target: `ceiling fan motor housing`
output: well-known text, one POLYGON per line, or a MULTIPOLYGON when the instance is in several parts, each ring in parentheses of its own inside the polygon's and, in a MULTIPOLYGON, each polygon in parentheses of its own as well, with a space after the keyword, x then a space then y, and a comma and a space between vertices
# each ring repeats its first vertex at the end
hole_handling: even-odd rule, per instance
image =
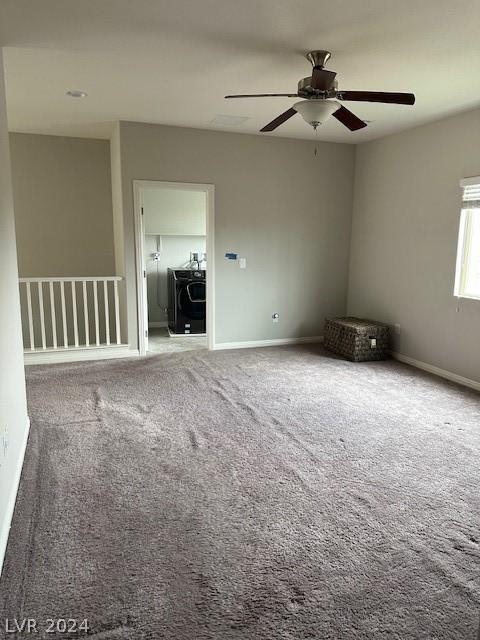
POLYGON ((334 79, 328 91, 318 90, 314 89, 311 85, 312 81, 312 77, 310 76, 301 79, 298 83, 298 95, 304 98, 317 97, 321 96, 330 97, 334 97, 334 92, 336 91, 338 84, 336 79, 334 79), (330 91, 332 92, 332 96, 325 95, 330 91))
POLYGON ((335 72, 329 71, 324 68, 331 55, 330 51, 322 50, 314 50, 309 52, 305 56, 312 65, 312 76, 300 80, 298 84, 298 94, 302 97, 306 98, 315 97, 334 97, 334 93, 337 87, 335 72))

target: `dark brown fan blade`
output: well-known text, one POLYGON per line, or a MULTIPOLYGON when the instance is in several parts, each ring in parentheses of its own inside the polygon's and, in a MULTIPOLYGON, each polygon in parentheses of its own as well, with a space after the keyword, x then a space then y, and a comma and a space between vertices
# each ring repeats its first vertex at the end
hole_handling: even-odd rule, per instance
POLYGON ((314 67, 312 73, 311 87, 315 89, 325 91, 331 88, 334 82, 336 76, 335 72, 326 70, 319 67, 314 67))
POLYGON ((239 98, 244 98, 267 97, 298 97, 298 93, 286 93, 284 94, 252 94, 230 95, 226 95, 225 97, 226 99, 239 98))
POLYGON ((268 132, 272 131, 282 124, 297 113, 296 109, 291 108, 286 111, 277 117, 259 131, 264 132, 268 132))
POLYGON ((413 105, 415 102, 415 95, 410 93, 386 92, 358 91, 341 91, 336 95, 340 99, 349 101, 360 101, 384 103, 396 104, 413 105))
POLYGON ((334 117, 351 131, 355 131, 367 126, 367 124, 359 118, 353 113, 349 110, 342 106, 338 110, 333 113, 333 117, 334 117))

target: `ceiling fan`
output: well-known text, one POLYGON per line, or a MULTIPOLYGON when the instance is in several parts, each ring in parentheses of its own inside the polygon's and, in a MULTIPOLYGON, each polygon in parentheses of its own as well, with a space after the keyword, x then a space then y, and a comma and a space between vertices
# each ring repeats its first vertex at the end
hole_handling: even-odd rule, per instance
POLYGON ((311 76, 299 80, 297 93, 226 95, 226 99, 239 98, 264 97, 299 97, 303 99, 273 120, 259 131, 264 132, 269 132, 274 130, 297 113, 301 114, 305 121, 316 130, 319 125, 323 123, 332 115, 351 131, 356 131, 368 125, 348 109, 337 101, 377 102, 381 103, 411 105, 415 103, 415 94, 369 91, 345 91, 337 89, 336 73, 324 68, 331 55, 329 51, 315 50, 306 54, 306 58, 311 62, 313 68, 311 76))

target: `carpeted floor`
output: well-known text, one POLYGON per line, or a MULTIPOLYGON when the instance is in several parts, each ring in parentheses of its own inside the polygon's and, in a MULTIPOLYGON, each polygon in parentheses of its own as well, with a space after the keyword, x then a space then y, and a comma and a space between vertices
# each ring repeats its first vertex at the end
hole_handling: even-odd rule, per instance
POLYGON ((354 364, 329 356, 318 346, 171 354, 135 360, 28 368, 28 391, 32 427, 1 587, 0 618, 36 617, 42 632, 31 637, 78 637, 82 634, 44 635, 42 624, 48 618, 88 619, 92 639, 241 640, 476 640, 480 603, 480 395, 394 362, 354 364))

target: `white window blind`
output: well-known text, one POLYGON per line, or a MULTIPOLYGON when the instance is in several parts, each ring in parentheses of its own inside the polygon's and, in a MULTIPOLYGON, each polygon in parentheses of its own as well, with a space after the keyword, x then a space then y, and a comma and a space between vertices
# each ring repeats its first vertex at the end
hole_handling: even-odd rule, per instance
POLYGON ((462 208, 480 208, 480 177, 476 177, 474 178, 468 178, 461 181, 461 186, 463 191, 462 198, 462 208))
POLYGON ((456 296, 480 299, 480 177, 464 178, 460 184, 462 191, 462 206, 458 244, 455 292, 456 296))

